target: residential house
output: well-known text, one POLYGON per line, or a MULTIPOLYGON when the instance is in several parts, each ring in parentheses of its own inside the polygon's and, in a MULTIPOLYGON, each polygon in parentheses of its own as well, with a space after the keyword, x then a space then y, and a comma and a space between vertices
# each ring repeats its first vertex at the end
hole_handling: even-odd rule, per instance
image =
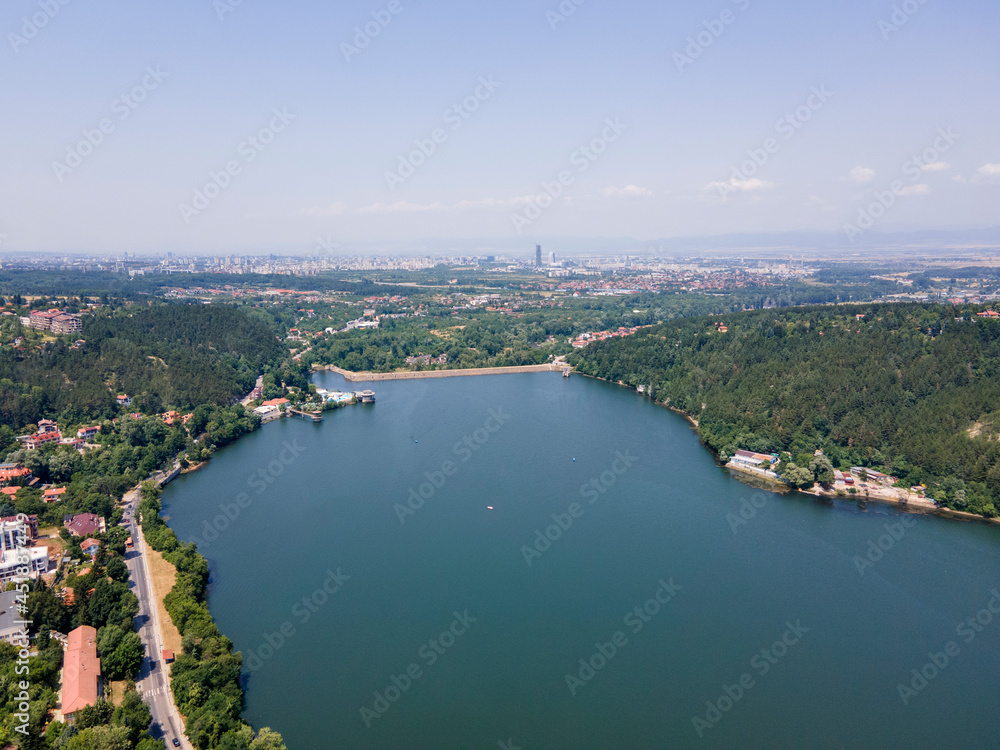
POLYGON ((121 406, 130 406, 132 403, 132 399, 127 395, 123 394, 116 397, 118 405, 121 406))
POLYGON ((97 539, 89 538, 80 543, 80 546, 83 552, 93 560, 96 556, 100 548, 100 543, 97 539))
POLYGON ((90 626, 81 626, 68 633, 67 648, 64 657, 62 696, 61 702, 63 715, 67 722, 73 723, 77 714, 81 709, 95 704, 100 694, 101 667, 96 648, 97 630, 90 626))
MULTIPOLYGON (((13 520, 0 521, 0 583, 6 583, 15 579, 37 578, 40 574, 48 571, 48 547, 30 547, 32 529, 30 523, 23 523, 15 517, 13 520)), ((37 517, 35 520, 34 533, 37 534, 37 517)))
POLYGON ((28 480, 32 475, 30 470, 18 463, 0 463, 0 483, 9 483, 16 480, 28 480))
POLYGON ((77 437, 85 440, 93 438, 101 431, 101 425, 93 425, 95 426, 82 427, 77 430, 77 437))
POLYGON ((61 500, 67 489, 64 485, 63 487, 51 487, 43 491, 43 502, 48 503, 56 502, 61 500))
POLYGON ((80 514, 64 516, 63 526, 68 529, 72 535, 86 538, 97 533, 104 533, 106 530, 106 523, 104 518, 91 513, 82 513, 80 514))

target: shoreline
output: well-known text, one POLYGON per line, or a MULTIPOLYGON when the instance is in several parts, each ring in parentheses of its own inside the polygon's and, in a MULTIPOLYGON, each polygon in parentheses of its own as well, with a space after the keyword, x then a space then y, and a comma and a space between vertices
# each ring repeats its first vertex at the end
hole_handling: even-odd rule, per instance
MULTIPOLYGON (((904 490, 895 491, 887 488, 870 488, 867 494, 857 493, 853 495, 848 494, 843 490, 819 488, 796 490, 776 479, 731 463, 721 464, 716 460, 717 465, 738 473, 733 477, 742 482, 740 475, 758 480, 763 485, 760 489, 777 494, 786 494, 793 491, 808 495, 847 501, 873 501, 904 508, 909 511, 931 515, 950 520, 976 521, 994 525, 1000 525, 1000 518, 992 518, 939 506, 933 501, 923 498, 911 497, 909 492, 904 500, 898 494, 904 490)), ((665 408, 685 419, 698 437, 699 441, 712 456, 717 459, 714 453, 701 438, 698 420, 688 413, 669 404, 652 399, 654 404, 665 408)), ((576 374, 624 387, 635 392, 639 395, 644 395, 622 381, 615 381, 583 373, 576 374)))
POLYGON ((330 371, 341 375, 350 382, 370 382, 400 380, 439 378, 509 374, 518 374, 538 372, 563 372, 568 367, 551 364, 499 367, 473 368, 445 370, 403 371, 388 373, 364 372, 354 372, 342 369, 334 365, 319 365, 313 364, 314 372, 330 371))

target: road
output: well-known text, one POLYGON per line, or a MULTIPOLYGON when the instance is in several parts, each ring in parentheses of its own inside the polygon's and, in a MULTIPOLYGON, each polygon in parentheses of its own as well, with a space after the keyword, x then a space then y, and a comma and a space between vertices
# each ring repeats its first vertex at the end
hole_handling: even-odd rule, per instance
POLYGON ((146 545, 134 515, 139 503, 139 492, 133 489, 124 498, 126 515, 129 519, 128 527, 133 540, 134 549, 126 552, 126 563, 130 573, 129 586, 139 599, 139 613, 135 620, 136 627, 146 648, 146 654, 136 683, 138 691, 149 707, 152 717, 150 732, 154 737, 162 738, 170 748, 175 737, 180 741, 182 747, 193 750, 192 746, 184 734, 184 724, 174 703, 169 685, 169 667, 162 662, 163 640, 146 559, 146 545))

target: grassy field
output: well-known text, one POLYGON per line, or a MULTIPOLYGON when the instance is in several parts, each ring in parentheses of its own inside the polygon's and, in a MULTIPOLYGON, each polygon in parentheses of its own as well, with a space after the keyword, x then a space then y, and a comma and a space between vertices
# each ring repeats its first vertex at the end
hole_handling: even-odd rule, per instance
MULTIPOLYGON (((157 612, 163 635, 164 648, 171 650, 178 654, 182 651, 182 639, 178 630, 172 621, 163 603, 163 599, 170 591, 175 583, 176 571, 173 565, 164 559, 160 553, 152 549, 147 544, 146 549, 147 561, 153 588, 153 593, 157 606, 157 612)), ((159 661, 160 655, 156 654, 152 657, 159 661)))

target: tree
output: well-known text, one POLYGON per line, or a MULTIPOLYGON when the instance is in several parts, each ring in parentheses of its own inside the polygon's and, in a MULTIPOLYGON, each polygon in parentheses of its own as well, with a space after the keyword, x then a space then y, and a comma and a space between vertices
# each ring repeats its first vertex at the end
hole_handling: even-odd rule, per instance
POLYGON ((129 572, 126 564, 122 558, 117 556, 111 558, 106 565, 105 571, 114 581, 123 582, 127 581, 129 577, 129 572))
POLYGON ((809 469, 813 474, 816 482, 827 485, 833 483, 835 479, 835 475, 833 466, 829 458, 824 455, 814 456, 809 465, 809 469))
POLYGON ((789 484, 797 488, 803 488, 811 486, 815 480, 813 472, 806 468, 800 467, 793 463, 786 465, 784 472, 781 474, 781 478, 789 484))
POLYGON ((252 742, 250 746, 251 750, 288 750, 281 735, 277 732, 267 727, 263 727, 259 732, 257 736, 252 742))

